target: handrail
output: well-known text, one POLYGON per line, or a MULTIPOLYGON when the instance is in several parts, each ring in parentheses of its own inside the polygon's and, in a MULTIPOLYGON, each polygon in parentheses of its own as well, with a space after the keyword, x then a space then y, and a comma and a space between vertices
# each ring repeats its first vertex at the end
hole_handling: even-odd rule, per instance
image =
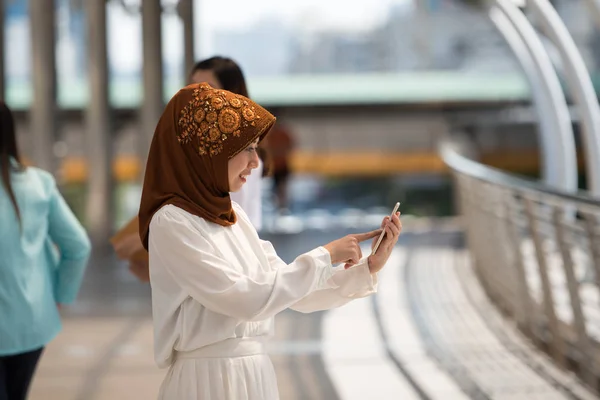
POLYGON ((483 288, 495 305, 514 321, 521 331, 550 356, 558 367, 567 370, 571 367, 584 384, 598 395, 600 391, 600 333, 597 329, 600 318, 596 312, 600 290, 600 200, 584 192, 567 192, 540 182, 510 174, 466 158, 450 141, 440 143, 440 152, 443 160, 451 170, 456 190, 456 198, 463 221, 467 246, 471 255, 471 264, 483 288))
POLYGON ((523 192, 540 193, 557 198, 563 201, 576 202, 589 206, 596 207, 600 207, 600 200, 596 199, 584 191, 578 191, 574 193, 561 190, 539 181, 508 173, 493 167, 485 165, 470 159, 460 154, 455 148, 450 139, 440 142, 439 151, 444 162, 452 169, 463 174, 477 179, 523 192))

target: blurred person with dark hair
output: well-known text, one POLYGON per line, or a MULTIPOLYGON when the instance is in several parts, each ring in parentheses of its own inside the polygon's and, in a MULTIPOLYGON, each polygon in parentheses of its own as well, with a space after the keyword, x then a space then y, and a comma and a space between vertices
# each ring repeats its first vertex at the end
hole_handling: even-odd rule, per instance
MULTIPOLYGON (((215 56, 196 63, 190 72, 188 79, 188 83, 198 83, 207 82, 212 88, 223 89, 249 98, 245 77, 240 67, 233 59, 220 56, 215 56)), ((269 159, 265 149, 260 146, 256 149, 259 156, 259 166, 247 178, 247 182, 240 191, 231 195, 232 199, 240 205, 247 214, 256 229, 260 230, 262 226, 262 178, 269 173, 269 159)), ((137 217, 128 223, 121 234, 117 235, 113 242, 118 257, 130 260, 130 269, 141 281, 149 281, 147 253, 142 247, 137 229, 137 217)))
POLYGON ((62 330, 58 306, 73 302, 79 290, 91 249, 90 241, 85 231, 62 197, 51 174, 38 168, 24 166, 19 156, 13 114, 4 102, 0 102, 0 170, 1 174, 0 201, 0 400, 25 400, 30 384, 43 349, 62 330))
POLYGON ((190 72, 188 83, 199 83, 204 82, 208 83, 211 87, 223 89, 246 97, 250 97, 248 93, 246 82, 242 69, 237 63, 230 58, 219 56, 213 56, 213 57, 197 62, 190 72))
POLYGON ((383 219, 381 229, 366 233, 347 235, 299 256, 289 264, 280 259, 270 242, 261 240, 245 211, 229 196, 247 184, 247 177, 260 165, 256 149, 275 124, 275 117, 250 99, 227 91, 214 89, 204 83, 190 85, 178 92, 169 102, 156 127, 146 166, 139 215, 140 240, 149 252, 155 359, 159 367, 169 369, 161 385, 159 400, 201 399, 206 400, 275 400, 279 398, 276 375, 265 346, 273 335, 274 316, 288 308, 307 313, 338 307, 376 292, 377 274, 386 264, 401 231, 399 214, 383 219), (377 253, 363 258, 359 242, 373 238, 373 247, 382 229, 387 233, 377 253))

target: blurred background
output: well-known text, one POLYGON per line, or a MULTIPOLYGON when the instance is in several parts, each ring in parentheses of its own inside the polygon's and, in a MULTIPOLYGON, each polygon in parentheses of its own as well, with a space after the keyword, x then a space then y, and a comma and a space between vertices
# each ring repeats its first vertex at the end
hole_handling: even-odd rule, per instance
MULTIPOLYGON (((448 176, 435 148, 440 137, 454 131, 466 132, 484 163, 521 173, 537 175, 539 163, 533 114, 529 106, 529 88, 507 43, 483 11, 461 0, 407 0, 300 2, 259 1, 251 3, 195 1, 183 11, 177 1, 161 1, 161 16, 149 15, 158 26, 150 25, 144 38, 141 1, 106 1, 105 19, 109 124, 102 134, 110 145, 104 161, 110 163, 113 215, 111 228, 121 225, 136 212, 145 154, 160 108, 186 81, 191 62, 221 53, 239 62, 247 77, 252 98, 276 111, 297 143, 291 159, 294 178, 289 188, 292 214, 304 214, 319 207, 330 213, 351 209, 388 208, 402 198, 404 212, 419 215, 448 215, 452 213, 448 176), (144 72, 152 77, 162 76, 162 83, 144 81, 144 72), (144 52, 144 44, 155 49, 144 52)), ((54 9, 36 18, 55 18, 55 40, 49 44, 47 32, 32 30, 34 8, 25 1, 5 1, 5 98, 21 119, 20 143, 26 155, 35 156, 37 142, 27 116, 34 99, 34 63, 31 39, 38 35, 55 53, 37 60, 48 93, 43 102, 56 110, 43 125, 46 147, 36 162, 52 169, 62 182, 71 204, 84 222, 89 224, 84 211, 91 169, 96 169, 88 153, 98 150, 85 145, 86 109, 94 106, 89 73, 95 73, 90 56, 88 19, 83 0, 56 0, 54 9)), ((569 28, 592 75, 597 70, 599 33, 584 1, 552 1, 569 28)))
MULTIPOLYGON (((290 311, 280 315, 273 352, 283 399, 323 399, 594 398, 568 368, 555 368, 544 352, 514 331, 502 335, 509 343, 494 336, 501 330, 510 329, 514 320, 501 313, 479 290, 478 271, 472 274, 455 174, 438 149, 448 141, 477 163, 538 181, 544 178, 543 163, 553 158, 540 150, 539 119, 532 83, 506 37, 490 15, 490 2, 470 0, 180 0, 3 0, 3 79, 0 89, 17 117, 20 147, 29 163, 51 170, 60 184, 60 189, 94 241, 94 251, 77 304, 63 310, 66 330, 48 348, 32 387, 31 399, 153 399, 164 373, 153 365, 149 286, 137 281, 111 251, 107 239, 138 212, 146 153, 164 104, 185 84, 194 61, 220 54, 238 61, 247 78, 251 98, 273 111, 292 138, 291 174, 285 207, 277 207, 271 177, 264 178, 262 238, 271 240, 285 260, 344 234, 374 228, 399 200, 406 225, 385 293, 339 312, 302 315, 290 311), (459 348, 449 331, 468 342, 471 365, 449 350, 459 348), (366 392, 355 385, 367 377, 379 391, 366 392), (501 343, 482 356, 480 339, 501 343), (340 341, 342 336, 357 328, 356 341, 340 341), (509 377, 521 370, 518 381, 509 377)), ((539 0, 556 10, 584 63, 596 94, 600 88, 600 12, 595 0, 539 0)), ((577 187, 584 192, 588 187, 579 114, 563 75, 559 74, 571 119, 577 154, 577 187)), ((541 30, 543 19, 525 6, 530 2, 505 0, 536 32, 541 30)), ((547 35, 540 35, 541 47, 558 72, 565 69, 561 53, 547 35)))
MULTIPOLYGON (((296 141, 292 162, 294 178, 290 186, 291 211, 298 215, 320 207, 333 214, 346 209, 390 208, 397 199, 403 200, 403 212, 421 215, 451 215, 448 179, 435 147, 439 137, 455 129, 466 129, 475 137, 481 156, 495 165, 534 175, 537 171, 536 138, 527 106, 529 89, 505 41, 484 13, 459 1, 435 0, 418 2, 406 0, 302 2, 259 1, 250 3, 195 1, 185 19, 193 19, 191 42, 194 61, 221 53, 239 62, 248 78, 250 95, 265 106, 277 107, 281 122, 286 124, 296 141)), ((105 140, 109 140, 114 211, 113 226, 119 226, 136 212, 146 142, 151 137, 158 110, 149 116, 145 102, 165 102, 185 83, 190 65, 186 65, 184 21, 176 1, 162 1, 162 15, 150 17, 161 24, 149 27, 146 42, 157 54, 144 53, 141 1, 106 1, 106 33, 107 81, 111 117, 105 140), (143 79, 144 68, 162 76, 162 82, 149 83, 143 79)), ((94 170, 85 139, 85 115, 90 104, 90 76, 89 19, 82 0, 54 1, 55 41, 43 45, 54 47, 55 73, 47 60, 41 60, 46 86, 55 78, 53 98, 45 101, 56 103, 51 127, 45 124, 48 147, 43 150, 78 215, 87 223, 84 207, 90 168, 94 170)), ((34 70, 31 40, 32 34, 47 35, 32 28, 32 8, 27 1, 6 1, 5 32, 6 100, 12 108, 20 111, 21 145, 26 155, 34 156, 36 144, 26 117, 34 99, 34 70)), ((586 14, 584 1, 556 2, 582 48, 591 71, 597 69, 594 53, 598 32, 586 14)))

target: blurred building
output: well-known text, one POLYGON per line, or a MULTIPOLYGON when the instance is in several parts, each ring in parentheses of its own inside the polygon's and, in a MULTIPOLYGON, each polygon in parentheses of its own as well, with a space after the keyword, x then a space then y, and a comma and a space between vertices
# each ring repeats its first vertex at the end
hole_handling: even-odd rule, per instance
POLYGON ((216 53, 226 55, 240 62, 247 76, 269 76, 286 74, 288 62, 293 55, 293 32, 284 24, 274 18, 267 18, 254 25, 249 30, 231 32, 231 31, 217 31, 214 38, 216 53))
POLYGON ((451 1, 432 1, 425 9, 392 8, 385 24, 364 35, 349 36, 345 33, 324 32, 308 46, 299 48, 290 63, 290 72, 297 73, 374 72, 393 72, 429 69, 438 70, 459 70, 483 72, 494 71, 511 71, 516 67, 508 48, 485 14, 451 1))
MULTIPOLYGON (((428 0, 409 6, 396 6, 389 9, 388 18, 380 25, 367 31, 358 26, 352 31, 316 30, 304 31, 302 25, 290 26, 274 16, 264 17, 246 29, 212 32, 215 52, 228 55, 240 61, 249 76, 278 76, 291 74, 385 72, 429 70, 447 70, 471 72, 514 72, 517 67, 506 44, 484 13, 455 0, 428 0)), ((86 72, 85 17, 80 3, 69 0, 57 0, 57 69, 59 80, 69 84, 83 80, 86 72)), ((8 55, 6 70, 9 83, 29 81, 30 69, 29 22, 27 14, 27 0, 11 0, 6 3, 6 50, 8 55)), ((566 23, 591 70, 600 64, 600 36, 594 25, 584 0, 555 0, 553 3, 566 23)), ((139 64, 111 59, 111 76, 124 77, 133 82, 140 78, 141 68, 122 70, 122 66, 139 64)), ((118 26, 109 26, 109 30, 130 28, 122 24, 137 24, 139 18, 120 18, 118 26)), ((111 57, 140 57, 136 52, 113 53, 111 57)), ((166 31, 179 29, 176 23, 164 27, 166 37, 175 37, 166 31)), ((167 75, 172 75, 172 68, 168 68, 167 75)))

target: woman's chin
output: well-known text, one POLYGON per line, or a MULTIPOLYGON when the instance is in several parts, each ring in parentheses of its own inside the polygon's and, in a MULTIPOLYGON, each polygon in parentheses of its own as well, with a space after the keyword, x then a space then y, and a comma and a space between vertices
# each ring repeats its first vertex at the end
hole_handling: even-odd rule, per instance
POLYGON ((234 193, 240 191, 242 187, 243 187, 247 180, 243 178, 239 177, 237 178, 236 178, 234 182, 230 182, 230 186, 229 184, 230 189, 230 193, 234 193))
POLYGON ((236 185, 230 189, 230 193, 235 193, 240 191, 243 185, 244 184, 240 183, 236 185))

